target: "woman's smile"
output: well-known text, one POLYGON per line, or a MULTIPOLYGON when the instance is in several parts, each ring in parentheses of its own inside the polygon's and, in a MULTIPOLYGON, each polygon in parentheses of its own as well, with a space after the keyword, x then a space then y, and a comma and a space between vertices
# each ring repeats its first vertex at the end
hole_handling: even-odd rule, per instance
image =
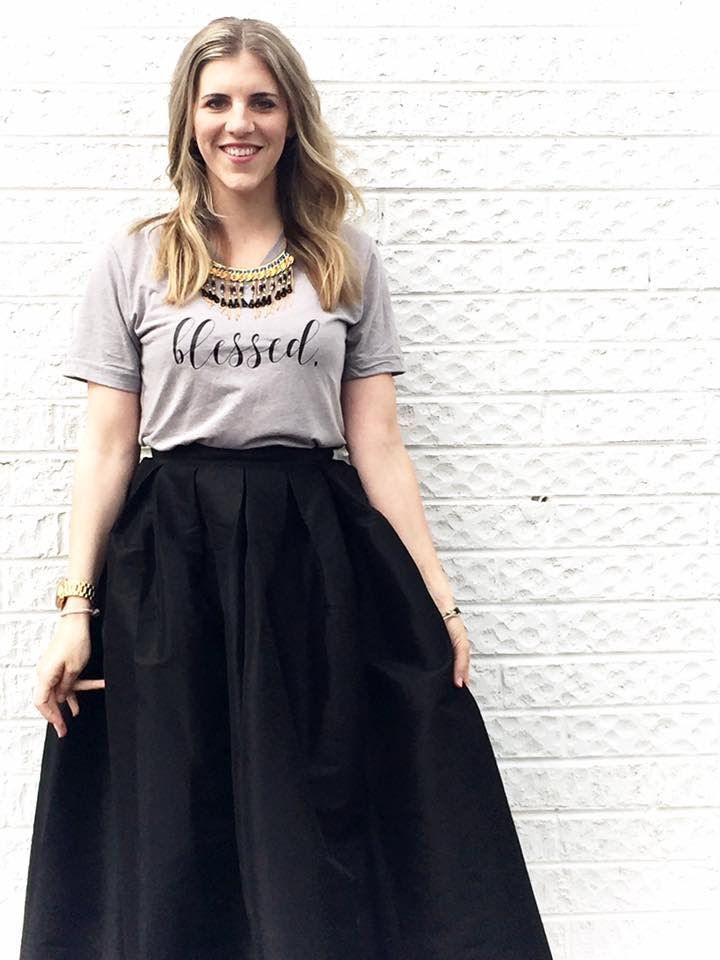
POLYGON ((221 150, 232 163, 238 164, 250 162, 258 155, 262 148, 244 149, 240 150, 235 148, 220 147, 221 150))

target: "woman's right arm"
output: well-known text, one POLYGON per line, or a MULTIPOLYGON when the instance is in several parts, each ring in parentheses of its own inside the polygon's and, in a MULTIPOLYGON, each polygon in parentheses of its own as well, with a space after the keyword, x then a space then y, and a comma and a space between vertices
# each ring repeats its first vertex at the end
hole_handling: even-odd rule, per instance
MULTIPOLYGON (((75 459, 69 532, 69 553, 66 577, 96 583, 105 561, 109 533, 125 501, 128 486, 139 458, 138 436, 140 415, 140 394, 88 381, 88 401, 85 427, 75 459)), ((80 711, 73 685, 90 657, 90 613, 78 613, 65 617, 58 617, 53 637, 37 664, 38 681, 33 702, 42 715, 53 724, 60 737, 68 731, 57 703, 66 699, 74 716, 80 711)), ((68 597, 63 610, 84 610, 91 605, 82 597, 68 597)))

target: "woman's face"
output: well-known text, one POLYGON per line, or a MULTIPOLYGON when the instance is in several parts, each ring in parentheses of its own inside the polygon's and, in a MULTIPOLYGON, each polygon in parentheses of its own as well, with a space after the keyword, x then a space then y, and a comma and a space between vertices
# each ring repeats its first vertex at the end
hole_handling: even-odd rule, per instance
POLYGON ((283 151, 288 134, 289 114, 287 104, 273 76, 261 59, 244 49, 236 56, 206 63, 200 71, 198 96, 194 114, 194 134, 199 151, 206 163, 207 173, 214 199, 226 191, 245 194, 254 193, 263 183, 268 191, 268 202, 274 199, 276 165, 283 151), (228 146, 234 144, 246 144, 261 148, 249 158, 237 161, 230 156, 228 146))

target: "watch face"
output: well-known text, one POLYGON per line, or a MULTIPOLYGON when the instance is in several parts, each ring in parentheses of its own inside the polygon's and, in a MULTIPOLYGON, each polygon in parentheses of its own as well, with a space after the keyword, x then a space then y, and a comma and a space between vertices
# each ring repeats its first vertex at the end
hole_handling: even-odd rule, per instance
POLYGON ((56 589, 56 606, 61 609, 65 601, 64 589, 66 585, 66 578, 62 577, 58 582, 56 589))

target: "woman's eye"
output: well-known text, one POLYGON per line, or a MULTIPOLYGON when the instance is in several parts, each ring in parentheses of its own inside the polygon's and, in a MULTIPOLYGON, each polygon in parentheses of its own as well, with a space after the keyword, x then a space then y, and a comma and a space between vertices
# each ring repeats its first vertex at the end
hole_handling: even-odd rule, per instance
MULTIPOLYGON (((256 100, 254 104, 259 105, 265 108, 271 108, 275 106, 274 101, 267 99, 256 100)), ((206 106, 211 107, 218 105, 221 105, 225 102, 219 98, 212 98, 206 102, 206 106)))

